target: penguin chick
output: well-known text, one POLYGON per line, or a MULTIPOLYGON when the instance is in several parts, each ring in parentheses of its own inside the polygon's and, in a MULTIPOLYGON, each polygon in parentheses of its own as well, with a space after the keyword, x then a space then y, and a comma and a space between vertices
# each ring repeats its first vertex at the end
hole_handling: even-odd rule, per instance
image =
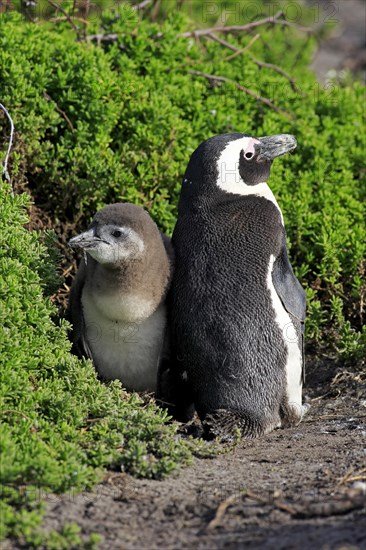
POLYGON ((287 134, 257 138, 244 134, 236 133, 216 136, 202 143, 192 155, 182 183, 177 222, 172 239, 175 255, 175 271, 168 299, 171 339, 171 366, 160 373, 158 385, 162 400, 173 404, 170 411, 181 421, 189 420, 196 409, 209 436, 218 436, 223 439, 230 438, 239 428, 243 437, 255 437, 269 432, 276 427, 290 425, 300 421, 306 409, 302 404, 302 384, 304 368, 303 338, 305 313, 305 294, 294 274, 287 255, 285 230, 281 211, 267 183, 273 159, 295 148, 295 138, 287 134))
POLYGON ((128 391, 155 391, 158 366, 165 352, 164 341, 166 322, 166 310, 165 299, 173 268, 173 255, 169 237, 161 234, 149 215, 140 207, 127 203, 117 203, 105 207, 97 213, 87 231, 71 239, 68 245, 84 250, 84 256, 71 289, 69 310, 73 328, 73 340, 76 351, 92 360, 100 376, 106 380, 119 379, 128 391))

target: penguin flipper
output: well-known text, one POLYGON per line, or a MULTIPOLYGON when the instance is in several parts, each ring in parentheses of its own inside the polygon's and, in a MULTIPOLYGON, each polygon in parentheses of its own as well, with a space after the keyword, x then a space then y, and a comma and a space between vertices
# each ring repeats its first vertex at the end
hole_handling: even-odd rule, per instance
POLYGON ((276 291, 286 311, 290 314, 300 323, 301 329, 302 371, 302 380, 305 381, 305 365, 304 342, 305 321, 306 311, 306 294, 300 283, 294 273, 287 254, 286 242, 284 242, 281 252, 274 262, 272 273, 272 280, 276 291))
POLYGON ((73 327, 72 332, 73 352, 80 357, 85 357, 93 360, 91 351, 85 337, 85 322, 82 307, 82 303, 81 301, 83 288, 85 281, 85 273, 86 267, 84 259, 82 259, 77 273, 72 285, 70 293, 69 311, 68 316, 70 319, 73 327))
POLYGON ((288 257, 286 246, 283 246, 280 254, 276 259, 273 266, 272 274, 272 278, 275 289, 281 301, 287 312, 294 316, 298 320, 303 323, 305 322, 306 306, 306 297, 305 292, 298 280, 295 276, 288 257))
POLYGON ((171 269, 170 276, 170 281, 172 278, 173 273, 175 258, 174 249, 171 240, 171 238, 166 235, 162 232, 160 232, 161 237, 165 248, 165 250, 169 259, 171 269))

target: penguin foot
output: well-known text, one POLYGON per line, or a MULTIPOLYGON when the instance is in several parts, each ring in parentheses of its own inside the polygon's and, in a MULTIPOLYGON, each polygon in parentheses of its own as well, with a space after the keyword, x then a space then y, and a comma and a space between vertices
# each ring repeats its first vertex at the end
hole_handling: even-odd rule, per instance
POLYGON ((310 404, 304 404, 302 405, 298 403, 289 402, 291 403, 286 403, 281 405, 280 413, 281 419, 281 427, 289 427, 298 425, 302 420, 305 415, 310 410, 310 404))
POLYGON ((181 434, 186 436, 190 436, 194 438, 201 438, 204 436, 203 432, 203 428, 201 423, 197 415, 195 414, 194 418, 189 422, 186 423, 179 427, 177 431, 181 434))
POLYGON ((223 409, 219 409, 207 414, 202 423, 204 430, 204 435, 206 439, 211 439, 218 438, 222 442, 231 443, 241 437, 246 438, 255 438, 269 432, 272 428, 265 427, 262 421, 257 418, 247 415, 246 416, 230 411, 223 409))

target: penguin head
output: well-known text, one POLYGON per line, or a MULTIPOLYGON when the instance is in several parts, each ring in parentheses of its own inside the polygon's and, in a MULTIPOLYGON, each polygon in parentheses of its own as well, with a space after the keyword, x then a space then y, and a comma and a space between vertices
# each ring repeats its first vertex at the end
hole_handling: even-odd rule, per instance
POLYGON ((141 208, 135 205, 127 203, 117 203, 115 204, 106 206, 95 215, 87 231, 80 234, 69 241, 69 246, 82 249, 100 264, 117 266, 125 262, 138 259, 143 255, 145 247, 145 238, 156 227, 154 223, 146 212, 141 208))
POLYGON ((194 186, 196 192, 207 192, 219 189, 228 193, 241 194, 256 194, 255 186, 267 182, 273 160, 277 157, 283 155, 296 147, 296 140, 292 135, 282 134, 257 138, 246 134, 236 133, 215 136, 202 143, 193 154, 184 177, 183 186, 194 186))

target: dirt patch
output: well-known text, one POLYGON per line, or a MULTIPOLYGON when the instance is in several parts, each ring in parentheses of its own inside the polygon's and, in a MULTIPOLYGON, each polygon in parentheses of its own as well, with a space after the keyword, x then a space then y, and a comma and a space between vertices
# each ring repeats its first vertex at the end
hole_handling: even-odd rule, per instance
POLYGON ((46 499, 47 510, 44 526, 48 529, 60 529, 65 522, 74 521, 80 525, 83 536, 98 531, 103 537, 101 550, 172 549, 258 548, 265 549, 361 549, 366 547, 366 495, 365 491, 366 461, 366 388, 364 375, 338 374, 335 384, 318 385, 322 377, 317 364, 313 363, 308 387, 305 392, 312 407, 305 420, 296 428, 275 431, 261 439, 243 441, 232 451, 212 459, 196 459, 192 467, 177 472, 164 481, 138 480, 122 473, 111 473, 91 494, 50 496, 46 499))

